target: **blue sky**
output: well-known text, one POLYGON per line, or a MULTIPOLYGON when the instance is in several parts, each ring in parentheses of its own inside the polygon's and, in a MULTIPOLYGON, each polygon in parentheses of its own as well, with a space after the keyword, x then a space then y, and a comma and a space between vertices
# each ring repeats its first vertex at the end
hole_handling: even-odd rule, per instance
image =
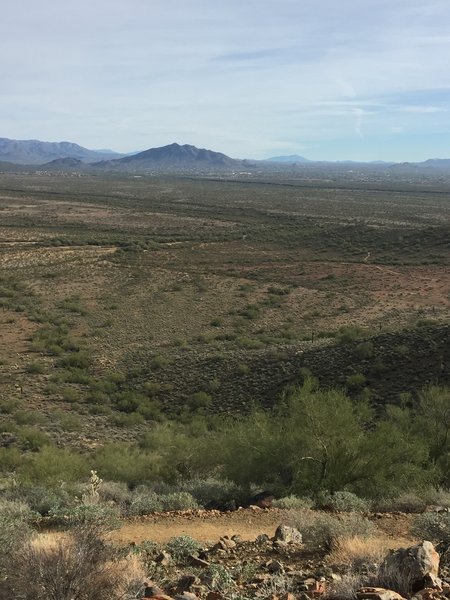
POLYGON ((283 154, 300 154, 312 159, 395 160, 421 160, 432 157, 450 157, 450 4, 449 0, 190 0, 69 0, 23 0, 3 5, 0 32, 0 137, 56 141, 69 140, 90 148, 108 148, 128 152, 178 142, 210 148, 235 157, 263 158, 283 154))

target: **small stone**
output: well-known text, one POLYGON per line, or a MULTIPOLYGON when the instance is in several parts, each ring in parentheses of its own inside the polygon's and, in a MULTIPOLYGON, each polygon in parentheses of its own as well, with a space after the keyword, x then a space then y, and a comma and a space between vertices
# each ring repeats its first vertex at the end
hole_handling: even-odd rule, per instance
POLYGON ((215 591, 209 591, 207 595, 206 596, 205 600, 226 600, 226 598, 222 593, 215 591))
POLYGON ((187 559, 190 565, 201 568, 205 568, 209 566, 210 564, 208 561, 194 555, 190 555, 187 559))
POLYGON ((257 544, 263 544, 269 542, 270 539, 268 535, 266 534, 261 534, 256 537, 255 542, 257 544))
POLYGON ((159 555, 155 557, 155 562, 162 565, 163 566, 167 566, 171 564, 172 560, 171 555, 165 551, 162 551, 159 555))
POLYGON ((195 575, 191 574, 186 574, 181 577, 177 582, 176 591, 181 594, 191 590, 192 586, 197 585, 201 583, 200 579, 195 575))
POLYGON ((284 568, 283 564, 279 561, 275 560, 269 560, 265 565, 269 572, 273 574, 278 573, 284 573, 284 568))
POLYGON ((179 594, 175 595, 174 600, 198 600, 198 598, 195 593, 190 592, 186 591, 181 594, 179 594))
POLYGON ((236 542, 231 539, 227 536, 222 536, 224 537, 221 537, 218 543, 218 547, 224 550, 228 550, 232 549, 236 547, 236 542))
POLYGON ((144 598, 153 598, 157 596, 164 595, 164 594, 163 590, 156 585, 153 581, 148 581, 144 583, 144 598))

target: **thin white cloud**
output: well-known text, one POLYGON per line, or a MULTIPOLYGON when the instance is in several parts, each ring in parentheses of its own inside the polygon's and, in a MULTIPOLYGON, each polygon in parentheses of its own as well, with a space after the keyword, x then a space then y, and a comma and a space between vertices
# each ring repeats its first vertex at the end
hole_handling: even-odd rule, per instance
POLYGON ((295 0, 228 0, 219 4, 206 0, 130 0, 126 6, 118 0, 64 2, 24 0, 2 6, 0 69, 0 136, 73 140, 91 147, 111 146, 120 150, 139 149, 172 141, 177 133, 190 137, 189 142, 218 149, 234 155, 261 156, 272 148, 294 150, 334 139, 338 141, 352 135, 367 144, 382 131, 391 132, 393 127, 418 134, 436 131, 450 131, 449 96, 450 76, 447 66, 450 49, 450 4, 441 0, 340 0, 299 1, 295 0))

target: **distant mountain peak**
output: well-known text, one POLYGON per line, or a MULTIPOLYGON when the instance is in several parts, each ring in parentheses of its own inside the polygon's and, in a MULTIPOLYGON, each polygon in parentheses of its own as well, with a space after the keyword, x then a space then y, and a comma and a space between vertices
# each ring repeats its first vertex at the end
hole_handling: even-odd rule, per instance
MULTIPOLYGON (((139 153, 116 160, 109 161, 107 166, 115 168, 125 167, 128 168, 153 168, 164 169, 185 168, 232 167, 241 163, 221 153, 187 144, 180 145, 179 143, 174 142, 165 146, 148 149, 139 153)), ((99 163, 98 166, 106 166, 106 163, 99 163)))
POLYGON ((277 156, 266 159, 267 161, 274 162, 292 163, 307 162, 311 162, 310 160, 302 156, 298 155, 287 155, 285 156, 277 156))

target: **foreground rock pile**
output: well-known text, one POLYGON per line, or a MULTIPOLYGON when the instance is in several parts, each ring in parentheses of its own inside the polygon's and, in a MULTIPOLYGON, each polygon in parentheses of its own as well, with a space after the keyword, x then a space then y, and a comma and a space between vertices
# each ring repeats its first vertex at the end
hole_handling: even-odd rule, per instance
POLYGON ((258 536, 254 542, 242 541, 239 535, 224 536, 216 543, 178 558, 165 551, 157 553, 149 560, 149 580, 143 586, 142 597, 157 600, 244 600, 251 598, 266 600, 306 600, 315 598, 343 600, 401 600, 405 599, 428 600, 450 599, 450 574, 447 567, 441 568, 439 555, 431 542, 426 541, 412 547, 391 551, 382 562, 364 575, 357 577, 347 569, 332 567, 327 563, 325 553, 319 550, 308 550, 303 544, 301 532, 286 525, 280 525, 271 539, 264 534, 258 536))

